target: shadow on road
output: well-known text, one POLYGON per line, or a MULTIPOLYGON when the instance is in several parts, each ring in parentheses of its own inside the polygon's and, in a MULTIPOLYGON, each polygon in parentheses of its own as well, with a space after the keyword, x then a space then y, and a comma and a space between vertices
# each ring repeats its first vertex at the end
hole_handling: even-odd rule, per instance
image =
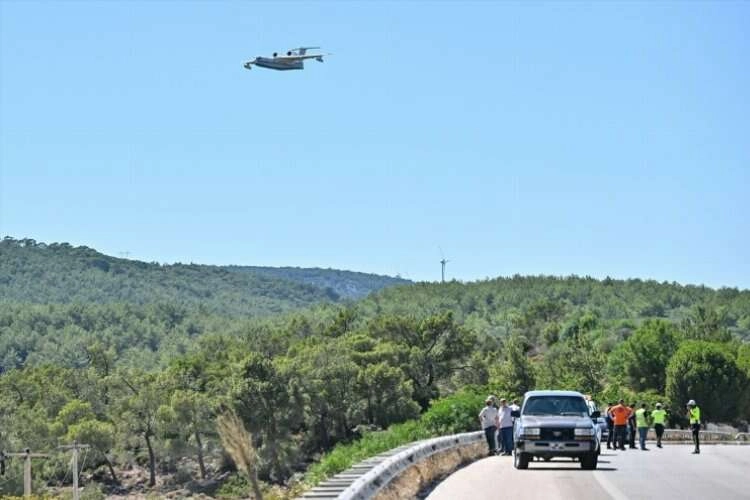
POLYGON ((568 471, 575 472, 588 473, 597 471, 601 471, 608 472, 616 471, 619 469, 612 467, 598 467, 593 470, 585 470, 578 467, 534 467, 530 465, 528 471, 537 471, 541 472, 546 471, 568 471))

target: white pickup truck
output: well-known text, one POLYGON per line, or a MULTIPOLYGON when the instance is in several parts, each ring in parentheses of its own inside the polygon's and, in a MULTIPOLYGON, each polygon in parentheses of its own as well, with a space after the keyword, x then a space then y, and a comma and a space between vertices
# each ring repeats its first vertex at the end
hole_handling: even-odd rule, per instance
POLYGON ((514 466, 518 469, 527 469, 530 461, 535 457, 540 457, 546 460, 556 457, 565 457, 578 458, 583 469, 592 470, 596 468, 600 449, 601 433, 595 421, 601 416, 599 411, 591 412, 582 393, 571 391, 530 391, 525 394, 521 410, 512 412, 516 420, 514 430, 514 466))

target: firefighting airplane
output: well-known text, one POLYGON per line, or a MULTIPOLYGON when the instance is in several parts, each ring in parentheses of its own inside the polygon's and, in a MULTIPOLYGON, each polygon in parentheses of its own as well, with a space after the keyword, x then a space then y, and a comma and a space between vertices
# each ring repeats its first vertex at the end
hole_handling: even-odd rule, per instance
POLYGON ((265 57, 259 56, 252 60, 244 63, 244 67, 250 71, 253 65, 264 68, 278 70, 300 70, 304 69, 304 60, 309 59, 314 59, 323 63, 323 56, 329 54, 307 54, 307 50, 313 50, 320 49, 320 47, 302 47, 288 50, 285 55, 280 55, 274 51, 272 57, 265 57))

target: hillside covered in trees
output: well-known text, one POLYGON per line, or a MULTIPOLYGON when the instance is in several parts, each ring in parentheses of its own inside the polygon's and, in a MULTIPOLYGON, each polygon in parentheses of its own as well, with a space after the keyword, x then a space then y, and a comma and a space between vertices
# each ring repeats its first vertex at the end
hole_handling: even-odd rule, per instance
POLYGON ((190 264, 165 265, 107 256, 87 247, 75 247, 65 243, 44 244, 30 239, 17 240, 6 236, 0 243, 0 303, 69 304, 95 304, 118 303, 141 305, 160 302, 178 304, 204 311, 235 315, 268 315, 323 302, 336 302, 363 297, 384 287, 407 283, 404 279, 344 271, 320 269, 217 266, 190 264))
POLYGON ((225 269, 242 273, 247 273, 299 283, 310 285, 325 290, 331 290, 339 297, 349 299, 360 299, 375 291, 395 285, 411 284, 411 281, 398 277, 394 277, 342 270, 313 268, 240 266, 226 266, 225 269))
MULTIPOLYGON (((104 492, 164 492, 174 480, 215 482, 211 495, 230 497, 246 494, 247 478, 237 474, 223 447, 217 417, 233 411, 251 435, 262 490, 296 492, 303 472, 309 482, 343 467, 346 447, 374 429, 396 428, 403 439, 474 429, 473 396, 488 392, 517 397, 530 388, 566 388, 592 393, 599 402, 621 397, 638 401, 664 401, 672 411, 670 425, 685 425, 681 409, 688 397, 700 401, 707 421, 746 425, 750 417, 750 291, 632 280, 596 279, 585 277, 507 277, 472 283, 422 283, 384 288, 354 303, 311 299, 309 307, 293 308, 287 300, 278 315, 261 315, 234 304, 229 315, 211 288, 251 279, 253 271, 243 268, 212 269, 151 265, 141 272, 128 268, 123 272, 139 300, 118 300, 117 283, 104 280, 90 260, 100 256, 89 249, 60 248, 66 260, 46 258, 48 249, 30 245, 36 274, 17 271, 29 244, 3 246, 15 264, 1 264, 0 287, 15 291, 12 300, 3 294, 0 305, 0 449, 50 451, 73 440, 93 444, 84 477, 104 492), (55 291, 44 300, 24 300, 23 290, 47 284, 55 291), (147 471, 142 484, 126 484, 121 472, 131 468, 147 471), (170 276, 172 286, 164 288, 149 272, 170 276), (58 299, 68 287, 77 300, 58 299)), ((67 458, 61 454, 39 465, 38 487, 68 485, 67 458)), ((20 492, 19 463, 12 463, 9 474, 0 478, 0 492, 20 492)), ((327 292, 314 284, 292 284, 310 292, 314 298, 327 292)), ((292 283, 266 274, 260 283, 292 283)), ((119 265, 142 265, 113 259, 106 274, 119 265)), ((226 297, 243 296, 232 287, 226 297)))

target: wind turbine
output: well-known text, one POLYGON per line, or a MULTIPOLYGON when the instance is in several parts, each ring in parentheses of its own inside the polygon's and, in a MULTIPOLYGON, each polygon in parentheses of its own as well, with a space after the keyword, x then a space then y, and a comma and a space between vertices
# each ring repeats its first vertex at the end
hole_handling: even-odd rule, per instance
POLYGON ((442 267, 441 272, 441 283, 445 283, 445 270, 446 264, 450 261, 446 259, 441 248, 439 247, 441 258, 440 262, 442 267))

